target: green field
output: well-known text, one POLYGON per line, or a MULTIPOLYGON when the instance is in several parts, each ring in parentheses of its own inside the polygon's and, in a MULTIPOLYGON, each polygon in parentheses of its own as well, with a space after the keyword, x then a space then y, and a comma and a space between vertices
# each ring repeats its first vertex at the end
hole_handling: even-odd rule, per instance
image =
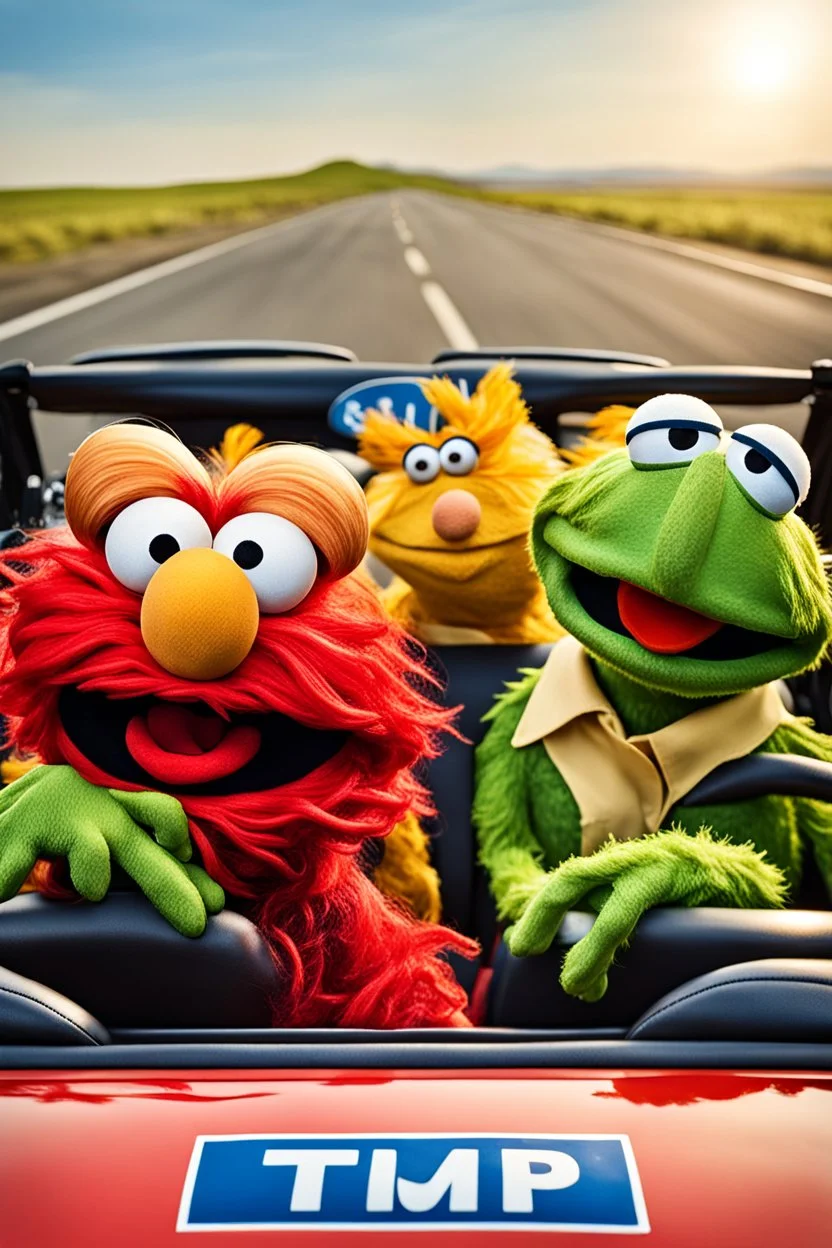
POLYGON ((284 215, 341 198, 405 186, 454 191, 454 184, 438 178, 404 174, 345 161, 331 163, 295 176, 250 181, 195 184, 157 188, 76 188, 0 191, 0 262, 25 262, 127 237, 163 235, 207 224, 252 226, 284 215))
POLYGON ((669 236, 730 244, 750 251, 832 265, 832 191, 787 189, 656 189, 517 192, 486 190, 434 177, 406 174, 341 160, 295 176, 248 181, 195 184, 156 188, 83 188, 0 191, 0 262, 27 262, 122 238, 168 234, 207 224, 249 227, 287 214, 349 196, 406 187, 416 187, 523 206, 530 209, 603 222, 669 236))
POLYGON ((672 190, 649 189, 561 192, 490 192, 489 198, 537 210, 617 225, 668 236, 722 243, 751 251, 832 265, 832 191, 755 189, 720 190, 690 189, 672 190))

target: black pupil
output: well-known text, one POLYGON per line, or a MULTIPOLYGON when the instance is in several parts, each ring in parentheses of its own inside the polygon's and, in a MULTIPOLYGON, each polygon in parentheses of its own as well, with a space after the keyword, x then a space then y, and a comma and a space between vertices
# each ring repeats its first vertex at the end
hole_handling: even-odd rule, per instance
POLYGON ((244 540, 237 545, 233 553, 234 560, 243 570, 249 570, 259 565, 263 558, 263 550, 259 544, 251 540, 244 540))
POLYGON ((699 438, 699 431, 694 428, 679 427, 669 429, 668 436, 671 447, 679 451, 686 451, 692 449, 696 444, 699 438))
POLYGON ((416 462, 415 467, 416 471, 421 472, 427 471, 428 467, 429 467, 428 462, 423 459, 421 459, 416 462))
POLYGON ((448 459, 450 463, 457 464, 461 462, 462 457, 460 452, 454 451, 449 454, 448 459))
POLYGON ((745 465, 749 472, 759 475, 767 471, 771 465, 764 455, 752 448, 747 451, 745 457, 745 465))
POLYGON ((153 560, 159 564, 163 563, 174 555, 179 552, 180 548, 178 541, 170 534, 165 533, 155 536, 151 541, 149 547, 149 552, 153 560))

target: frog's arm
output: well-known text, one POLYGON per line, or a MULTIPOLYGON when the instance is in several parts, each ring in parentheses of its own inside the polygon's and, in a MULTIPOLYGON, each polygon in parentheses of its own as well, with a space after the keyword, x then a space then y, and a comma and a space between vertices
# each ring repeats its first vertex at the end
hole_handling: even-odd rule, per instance
POLYGON ((631 840, 618 842, 611 840, 587 857, 571 857, 548 876, 547 882, 506 937, 511 952, 522 957, 543 952, 549 947, 568 909, 589 907, 598 913, 590 932, 568 951, 559 981, 566 992, 590 1001, 599 999, 607 989, 607 973, 618 949, 627 943, 643 913, 660 904, 680 906, 776 907, 784 904, 785 882, 782 872, 749 844, 736 844, 716 838, 706 826, 692 836, 679 827, 631 840))
POLYGON ((517 919, 541 888, 548 874, 540 864, 542 851, 532 827, 526 763, 527 751, 512 748, 511 739, 540 673, 525 673, 523 678, 500 696, 486 718, 491 724, 476 752, 476 782, 473 817, 478 836, 480 861, 486 870, 501 919, 517 919))

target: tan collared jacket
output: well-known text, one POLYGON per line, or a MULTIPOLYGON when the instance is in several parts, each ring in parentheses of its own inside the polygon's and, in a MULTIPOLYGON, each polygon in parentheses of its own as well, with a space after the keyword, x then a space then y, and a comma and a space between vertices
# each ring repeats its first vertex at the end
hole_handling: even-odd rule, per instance
POLYGON ((698 710, 656 732, 627 737, 620 718, 596 682, 587 653, 576 639, 566 636, 554 646, 515 731, 511 744, 519 749, 540 741, 567 784, 581 812, 582 854, 590 854, 611 836, 620 841, 660 830, 671 808, 719 764, 751 754, 785 721, 792 719, 774 684, 765 685, 698 710))

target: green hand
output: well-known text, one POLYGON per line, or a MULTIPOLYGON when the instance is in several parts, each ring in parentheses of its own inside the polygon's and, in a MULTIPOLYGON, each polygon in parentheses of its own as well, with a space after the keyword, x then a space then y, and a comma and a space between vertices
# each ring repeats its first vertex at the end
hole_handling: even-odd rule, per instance
POLYGON ((550 874, 515 926, 505 933, 508 947, 517 957, 542 953, 550 946, 567 911, 584 902, 599 912, 590 932, 568 951, 559 981, 566 993, 590 1001, 598 1000, 607 989, 607 973, 619 948, 627 942, 644 912, 656 905, 754 907, 782 906, 785 889, 783 875, 749 845, 736 845, 716 840, 704 829, 694 837, 676 829, 635 840, 609 843, 590 856, 570 858, 550 874))
POLYGON ((224 893, 202 868, 186 862, 191 856, 187 819, 179 802, 171 796, 152 792, 121 792, 91 785, 67 765, 41 765, 0 792, 0 902, 15 896, 38 859, 47 855, 67 858, 72 882, 79 894, 90 901, 102 900, 110 885, 112 859, 127 872, 165 919, 184 936, 199 936, 205 928, 206 914, 217 913, 224 906, 224 893))

